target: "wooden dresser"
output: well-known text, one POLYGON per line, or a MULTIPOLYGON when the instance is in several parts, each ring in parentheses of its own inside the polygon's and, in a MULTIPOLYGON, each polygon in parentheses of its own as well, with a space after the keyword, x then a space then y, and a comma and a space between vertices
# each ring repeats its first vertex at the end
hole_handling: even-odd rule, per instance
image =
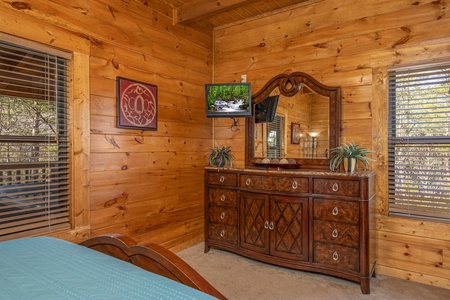
POLYGON ((371 228, 374 223, 374 173, 358 173, 353 175, 318 171, 270 171, 247 169, 224 169, 207 168, 205 174, 206 189, 205 194, 205 253, 212 247, 229 251, 257 260, 290 268, 323 273, 360 283, 361 289, 364 294, 370 293, 370 277, 375 276, 374 241, 371 228))

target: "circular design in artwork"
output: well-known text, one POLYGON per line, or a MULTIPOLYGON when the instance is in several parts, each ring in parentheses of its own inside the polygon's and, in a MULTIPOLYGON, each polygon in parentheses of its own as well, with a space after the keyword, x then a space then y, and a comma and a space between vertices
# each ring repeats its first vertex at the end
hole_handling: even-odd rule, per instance
POLYGON ((126 120, 133 126, 146 126, 150 124, 155 119, 156 115, 156 100, 155 96, 149 88, 141 84, 137 83, 133 83, 128 86, 122 93, 121 97, 121 111, 126 120))

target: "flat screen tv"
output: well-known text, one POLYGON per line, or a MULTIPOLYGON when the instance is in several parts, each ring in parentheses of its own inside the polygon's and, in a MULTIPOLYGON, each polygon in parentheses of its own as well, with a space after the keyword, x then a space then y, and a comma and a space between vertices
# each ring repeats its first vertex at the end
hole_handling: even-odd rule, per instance
POLYGON ((205 84, 206 106, 206 113, 207 117, 228 117, 232 118, 239 117, 251 117, 252 112, 251 93, 251 88, 250 83, 223 83, 219 84, 205 84))
POLYGON ((272 96, 268 97, 255 105, 255 123, 264 123, 273 122, 276 114, 277 107, 279 96, 280 95, 274 95, 276 96, 272 96))

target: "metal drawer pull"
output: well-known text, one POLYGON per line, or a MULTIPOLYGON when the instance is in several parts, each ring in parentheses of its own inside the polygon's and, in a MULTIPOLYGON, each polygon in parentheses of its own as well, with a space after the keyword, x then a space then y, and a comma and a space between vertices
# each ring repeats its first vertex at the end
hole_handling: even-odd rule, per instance
POLYGON ((222 220, 225 219, 225 212, 222 212, 220 216, 220 217, 222 220))
POLYGON ((338 183, 334 183, 332 189, 335 193, 336 192, 339 190, 339 186, 338 183))
POLYGON ((274 228, 274 223, 272 222, 270 222, 269 226, 269 230, 273 230, 274 228))
POLYGON ((294 181, 292 184, 292 188, 295 189, 299 188, 298 187, 298 185, 297 181, 294 181))
POLYGON ((227 197, 223 194, 222 196, 221 194, 220 200, 223 202, 225 202, 226 198, 227 197))
POLYGON ((332 233, 332 237, 335 238, 339 237, 338 236, 338 230, 336 229, 334 229, 332 233))
POLYGON ((337 216, 339 212, 337 207, 334 207, 332 211, 332 214, 335 216, 337 216))
POLYGON ((252 179, 248 178, 245 183, 246 183, 247 186, 250 186, 251 182, 251 180, 252 179))
POLYGON ((336 251, 334 252, 332 258, 333 256, 333 260, 337 261, 339 258, 338 254, 336 251))
POLYGON ((225 236, 225 230, 223 230, 220 232, 220 236, 223 237, 225 236))
POLYGON ((225 177, 223 176, 221 176, 219 180, 222 184, 225 180, 225 177))
POLYGON ((269 221, 265 221, 264 226, 265 229, 268 229, 269 227, 269 221))

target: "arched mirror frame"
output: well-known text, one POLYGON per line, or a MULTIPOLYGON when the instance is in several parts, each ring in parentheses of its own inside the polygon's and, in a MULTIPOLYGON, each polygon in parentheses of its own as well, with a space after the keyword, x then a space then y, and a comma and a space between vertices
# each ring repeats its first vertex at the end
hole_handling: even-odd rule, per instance
MULTIPOLYGON (((340 116, 341 94, 341 88, 337 87, 327 86, 319 82, 311 76, 302 72, 296 72, 289 74, 280 74, 269 80, 263 88, 256 93, 252 95, 252 101, 254 105, 265 99, 277 88, 282 96, 289 97, 295 96, 301 89, 303 84, 316 93, 329 98, 329 149, 338 147, 340 142, 340 116)), ((255 110, 253 106, 253 112, 252 117, 246 120, 246 143, 245 154, 246 158, 245 162, 246 168, 256 168, 254 164, 257 158, 254 155, 255 137, 254 139, 255 123, 255 110)), ((316 159, 298 158, 292 157, 301 165, 300 169, 329 169, 329 159, 316 159)))

